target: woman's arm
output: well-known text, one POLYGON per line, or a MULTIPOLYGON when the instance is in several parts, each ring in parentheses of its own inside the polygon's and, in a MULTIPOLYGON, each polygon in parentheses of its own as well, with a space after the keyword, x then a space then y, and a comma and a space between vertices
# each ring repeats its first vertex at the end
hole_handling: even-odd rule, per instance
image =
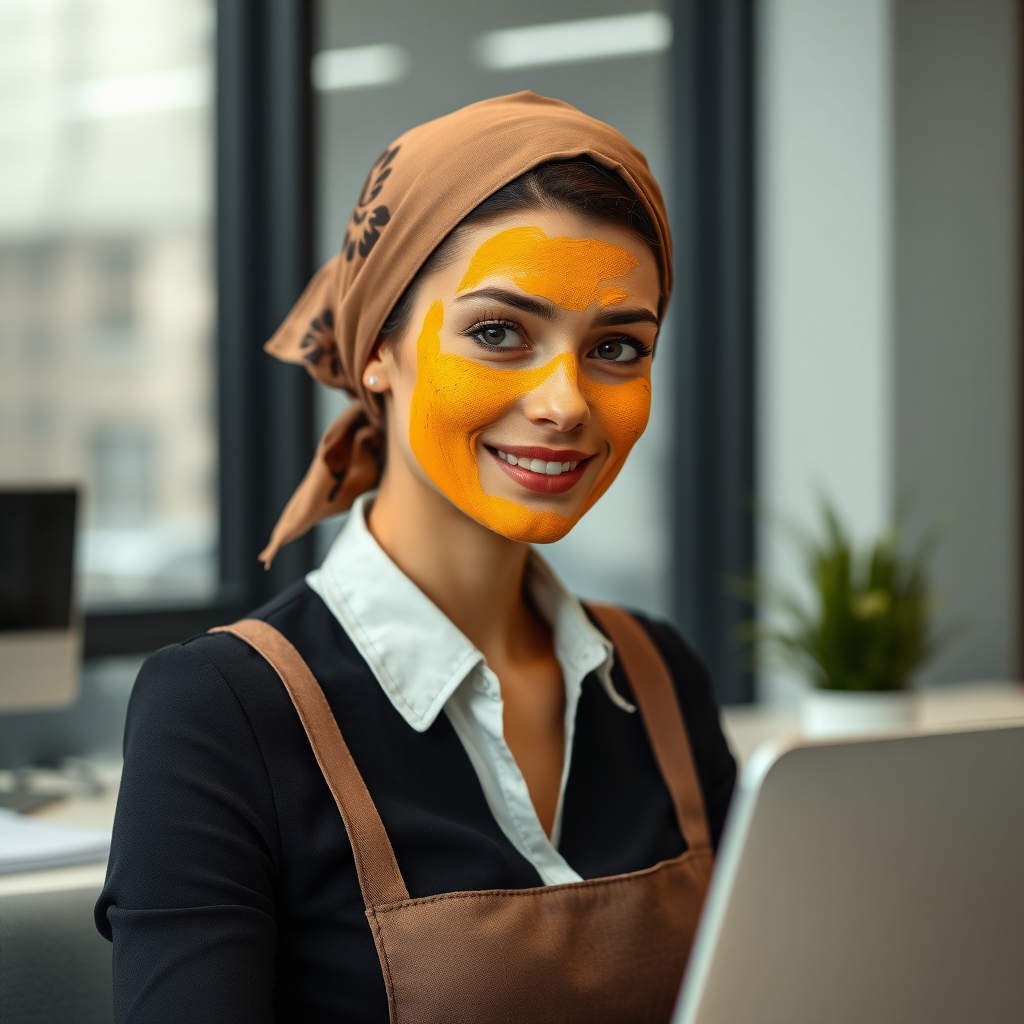
POLYGON ((248 719, 221 673, 202 653, 203 639, 157 651, 143 666, 132 694, 125 733, 125 759, 106 883, 96 909, 97 926, 113 943, 115 1017, 119 1023, 261 1024, 272 1021, 276 929, 274 888, 280 850, 274 801, 263 758, 248 719))

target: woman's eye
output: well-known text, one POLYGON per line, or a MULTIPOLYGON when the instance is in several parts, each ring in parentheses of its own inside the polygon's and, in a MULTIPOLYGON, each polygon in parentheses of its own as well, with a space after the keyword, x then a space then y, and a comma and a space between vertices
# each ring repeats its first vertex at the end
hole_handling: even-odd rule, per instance
POLYGON ((638 346, 625 340, 608 340, 598 345, 594 351, 598 359, 622 363, 634 361, 642 354, 638 346))
POLYGON ((497 349, 521 348, 522 341, 517 332, 509 327, 499 324, 491 324, 480 327, 472 333, 473 337, 486 347, 497 349))

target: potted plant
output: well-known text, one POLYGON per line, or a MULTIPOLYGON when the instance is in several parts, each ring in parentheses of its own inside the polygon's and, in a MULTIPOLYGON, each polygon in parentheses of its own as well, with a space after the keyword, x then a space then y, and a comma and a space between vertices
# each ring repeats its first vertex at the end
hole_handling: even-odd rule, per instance
POLYGON ((934 531, 909 555, 901 554, 895 529, 879 537, 867 552, 856 551, 832 506, 823 502, 824 535, 821 539, 804 538, 802 544, 813 597, 809 603, 777 590, 766 601, 776 607, 776 622, 758 629, 759 640, 807 673, 812 684, 801 705, 802 727, 806 735, 821 736, 868 732, 909 726, 913 722, 915 707, 910 685, 914 673, 935 654, 941 642, 932 629, 935 598, 927 582, 926 563, 935 544, 934 531))

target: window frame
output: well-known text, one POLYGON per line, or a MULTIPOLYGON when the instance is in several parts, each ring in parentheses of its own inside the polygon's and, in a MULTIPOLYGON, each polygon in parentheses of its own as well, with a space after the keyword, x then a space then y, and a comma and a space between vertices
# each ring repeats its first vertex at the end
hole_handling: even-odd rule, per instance
POLYGON ((720 704, 750 703, 755 699, 755 676, 737 645, 740 628, 751 620, 755 610, 729 587, 729 581, 750 577, 755 567, 756 448, 755 225, 756 126, 755 121, 755 0, 672 0, 673 38, 671 94, 674 168, 675 283, 672 303, 676 353, 673 479, 673 608, 676 622, 707 663, 720 704))

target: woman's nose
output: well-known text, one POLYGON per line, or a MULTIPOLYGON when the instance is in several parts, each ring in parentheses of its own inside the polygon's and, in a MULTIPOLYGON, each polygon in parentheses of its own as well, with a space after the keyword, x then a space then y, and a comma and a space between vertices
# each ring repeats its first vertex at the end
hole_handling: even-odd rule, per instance
POLYGON ((532 423, 553 425, 561 432, 574 431, 590 421, 590 408, 579 387, 577 359, 568 353, 564 353, 555 360, 553 370, 527 397, 524 412, 532 423))

